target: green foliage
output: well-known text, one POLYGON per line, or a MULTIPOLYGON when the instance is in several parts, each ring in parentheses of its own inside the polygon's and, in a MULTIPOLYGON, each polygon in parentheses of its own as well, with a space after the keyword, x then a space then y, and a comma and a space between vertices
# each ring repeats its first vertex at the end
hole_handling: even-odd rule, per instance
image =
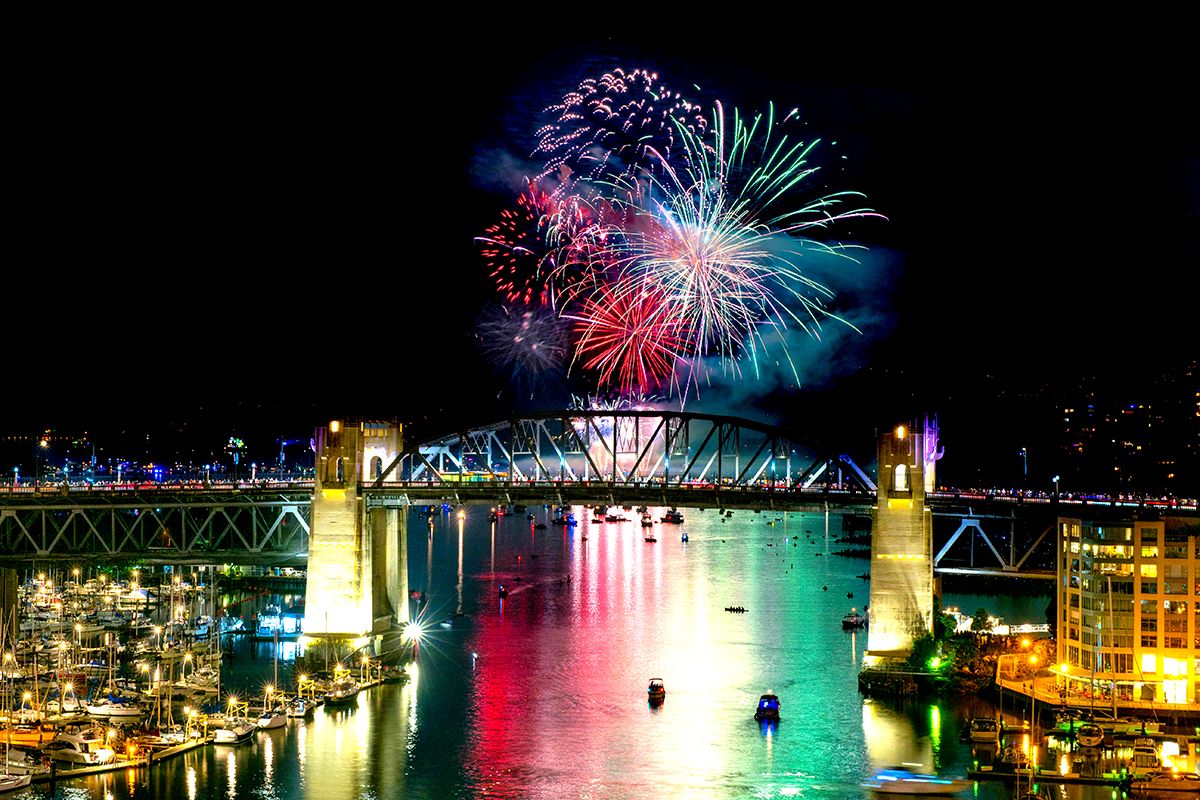
POLYGON ((956 620, 952 615, 948 614, 935 612, 933 619, 933 638, 939 643, 945 642, 951 636, 955 633, 956 627, 956 620))
POLYGON ((972 617, 972 623, 971 632, 977 635, 981 635, 990 631, 990 614, 986 608, 978 608, 972 617))
POLYGON ((940 656, 940 645, 930 633, 914 641, 912 650, 907 660, 907 665, 914 669, 925 670, 930 668, 929 662, 933 659, 940 656))

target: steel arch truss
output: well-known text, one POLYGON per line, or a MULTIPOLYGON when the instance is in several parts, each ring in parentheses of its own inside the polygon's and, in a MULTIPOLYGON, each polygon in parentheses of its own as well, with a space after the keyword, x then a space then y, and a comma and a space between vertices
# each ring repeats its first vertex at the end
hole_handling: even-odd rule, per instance
POLYGON ((259 498, 247 497, 207 498, 202 495, 176 499, 150 498, 142 502, 76 503, 65 497, 58 501, 0 506, 0 551, 19 557, 42 557, 80 553, 182 556, 237 553, 294 555, 306 552, 311 518, 310 498, 259 498))
POLYGON ((616 487, 675 487, 702 486, 779 491, 839 490, 873 495, 875 484, 846 456, 830 456, 813 444, 786 435, 780 429, 734 417, 652 410, 632 411, 568 411, 527 416, 446 436, 405 450, 373 484, 377 487, 483 484, 510 486, 534 484, 600 484, 616 487))

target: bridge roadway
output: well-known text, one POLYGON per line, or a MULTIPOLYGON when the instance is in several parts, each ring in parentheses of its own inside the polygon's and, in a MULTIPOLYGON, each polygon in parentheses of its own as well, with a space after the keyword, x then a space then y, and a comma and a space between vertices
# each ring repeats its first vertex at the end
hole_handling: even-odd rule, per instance
MULTIPOLYGON (((301 565, 306 561, 310 526, 312 482, 236 484, 140 485, 22 488, 0 487, 0 551, 18 559, 77 560, 82 553, 115 558, 184 563, 226 560, 277 565, 301 565)), ((723 486, 707 483, 528 481, 413 481, 364 484, 358 488, 368 505, 482 504, 641 504, 690 508, 753 509, 818 513, 827 510, 868 514, 876 497, 860 489, 757 485, 723 486)), ((960 521, 959 532, 985 524, 1022 524, 1042 531, 1040 542, 1057 516, 1075 516, 1095 520, 1122 520, 1161 513, 1196 517, 1195 503, 1171 507, 1150 502, 1090 501, 943 491, 928 495, 935 518, 960 521)))

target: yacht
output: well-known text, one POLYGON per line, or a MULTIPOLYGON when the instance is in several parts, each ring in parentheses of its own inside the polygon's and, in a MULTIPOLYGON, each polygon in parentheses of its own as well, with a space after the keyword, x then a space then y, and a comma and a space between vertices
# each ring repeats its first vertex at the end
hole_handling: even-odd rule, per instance
POLYGON ((649 683, 648 690, 648 699, 650 703, 655 704, 664 702, 666 693, 664 682, 661 678, 652 678, 649 683))
POLYGON ((1089 747, 1094 747, 1098 746, 1103 742, 1104 736, 1104 730, 1098 725, 1091 722, 1087 722, 1080 726, 1076 732, 1076 740, 1080 746, 1089 747))
POLYGON ((1131 789, 1134 797, 1170 798, 1193 798, 1200 797, 1200 774, 1193 772, 1179 772, 1162 770, 1151 773, 1145 777, 1134 779, 1131 783, 1131 789))
POLYGON ((110 695, 99 703, 87 703, 85 707, 88 715, 110 719, 133 718, 141 716, 143 712, 139 704, 133 699, 124 696, 110 695))
POLYGON ((664 523, 681 524, 684 522, 684 516, 676 509, 671 507, 664 515, 660 521, 664 523))
POLYGON ((970 732, 970 740, 973 742, 997 742, 999 737, 999 726, 997 722, 994 718, 986 717, 975 717, 971 719, 969 728, 970 732))
POLYGON ((86 765, 98 765, 111 763, 115 758, 115 751, 107 745, 105 737, 94 727, 73 733, 61 733, 51 742, 42 747, 43 752, 55 761, 86 765))
POLYGON ((351 680, 344 680, 336 683, 333 686, 325 696, 325 705, 328 707, 334 707, 353 705, 361 688, 358 683, 351 680))

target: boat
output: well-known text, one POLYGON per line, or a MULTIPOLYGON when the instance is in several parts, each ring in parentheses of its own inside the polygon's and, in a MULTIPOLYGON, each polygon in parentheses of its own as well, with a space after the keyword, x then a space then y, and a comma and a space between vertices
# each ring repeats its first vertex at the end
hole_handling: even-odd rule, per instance
POLYGON ((627 518, 619 514, 613 513, 608 513, 604 518, 604 522, 625 522, 629 520, 627 518))
POLYGON ((354 703, 361 688, 358 682, 354 681, 349 670, 338 665, 334 673, 334 680, 324 699, 326 708, 348 706, 354 703))
POLYGON ((5 793, 18 790, 29 786, 32 778, 32 774, 0 774, 0 793, 5 793))
POLYGON ((684 521, 684 517, 676 508, 672 508, 667 511, 661 519, 660 522, 674 524, 682 524, 684 521))
POLYGON ((1130 773, 1147 773, 1158 771, 1161 767, 1153 738, 1139 737, 1133 741, 1133 751, 1130 766, 1130 773))
POLYGON ((773 720, 778 721, 780 718, 780 703, 779 698, 774 694, 770 692, 761 695, 754 715, 755 719, 760 721, 767 720, 773 720))
POLYGON ((287 707, 286 713, 288 717, 302 719, 311 717, 313 710, 321 703, 307 698, 295 698, 287 707))
POLYGON ((18 723, 7 728, 0 729, 0 741, 4 742, 6 746, 31 747, 40 747, 56 738, 58 732, 52 725, 34 722, 35 723, 18 723))
POLYGON ((97 703, 89 703, 85 705, 88 714, 95 717, 100 717, 108 719, 133 718, 142 716, 143 712, 141 706, 134 700, 128 697, 110 694, 107 699, 97 703))
POLYGON ((689 541, 689 536, 687 532, 683 532, 681 536, 681 541, 685 543, 689 541))
POLYGON ((508 594, 507 588, 502 584, 501 584, 498 591, 498 595, 499 599, 503 599, 507 598, 508 594))
POLYGON ((253 722, 245 718, 230 717, 218 725, 215 729, 214 743, 228 745, 239 744, 248 740, 253 733, 259 727, 253 722))
POLYGON ((657 538, 653 534, 652 532, 647 532, 644 537, 644 541, 652 543, 657 542, 657 538))
POLYGON ((906 764, 881 770, 875 775, 873 781, 862 785, 878 793, 887 794, 940 795, 953 795, 964 791, 971 787, 971 782, 957 778, 945 778, 934 775, 919 773, 906 764))
POLYGON ((288 715, 281 709, 276 708, 263 712, 257 719, 257 726, 262 729, 273 729, 285 727, 288 715))
POLYGON ((643 528, 648 528, 653 526, 653 520, 651 516, 648 512, 644 512, 641 516, 641 521, 640 523, 643 528))
POLYGON ((106 739, 95 727, 74 733, 62 733, 53 741, 41 747, 44 753, 55 761, 86 765, 98 765, 111 763, 115 758, 115 751, 107 745, 106 739))
POLYGON ((997 742, 999 737, 999 726, 997 722, 994 718, 986 717, 972 717, 969 727, 971 742, 997 742))
POLYGON ((1094 747, 1098 746, 1103 742, 1104 736, 1104 731, 1100 726, 1092 722, 1087 722, 1080 726, 1076 732, 1076 740, 1080 746, 1089 747, 1094 747))
POLYGON ((738 606, 736 607, 725 607, 725 612, 736 613, 746 613, 749 611, 744 607, 738 606))
POLYGON ((863 614, 859 613, 854 608, 842 617, 842 626, 843 630, 857 629, 862 628, 867 624, 867 619, 863 614))
POLYGON ((660 678, 651 678, 648 687, 648 701, 653 704, 664 702, 665 698, 666 692, 663 680, 660 678))
POLYGON ((1133 797, 1164 798, 1193 798, 1200 797, 1200 773, 1160 770, 1139 778, 1135 778, 1130 785, 1133 797))

